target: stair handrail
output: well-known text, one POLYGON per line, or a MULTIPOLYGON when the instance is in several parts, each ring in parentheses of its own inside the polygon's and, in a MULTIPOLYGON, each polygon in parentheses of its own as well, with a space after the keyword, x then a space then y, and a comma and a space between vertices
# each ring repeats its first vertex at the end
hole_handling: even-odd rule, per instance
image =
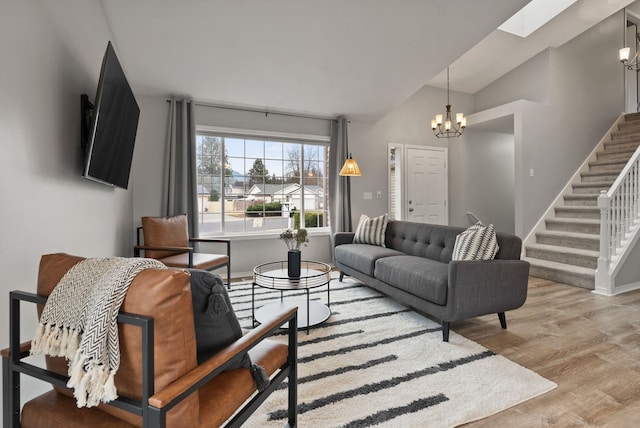
POLYGON ((613 280, 618 269, 624 262, 629 253, 626 249, 637 242, 640 219, 640 145, 628 161, 612 185, 607 191, 603 190, 596 201, 601 213, 600 226, 600 253, 596 273, 596 293, 610 295, 615 294, 615 285, 613 280))

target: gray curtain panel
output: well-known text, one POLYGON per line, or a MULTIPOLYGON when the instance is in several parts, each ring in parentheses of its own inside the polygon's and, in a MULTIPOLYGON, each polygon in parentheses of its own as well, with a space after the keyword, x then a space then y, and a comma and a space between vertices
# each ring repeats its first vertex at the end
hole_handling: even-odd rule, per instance
POLYGON ((348 120, 344 117, 340 117, 336 120, 332 120, 331 127, 330 155, 329 166, 330 206, 330 223, 332 236, 337 232, 348 232, 352 231, 350 189, 350 177, 343 177, 338 175, 341 168, 349 154, 348 148, 347 127, 348 120))
POLYGON ((166 148, 164 181, 163 186, 163 215, 170 216, 186 213, 188 218, 189 237, 198 237, 198 217, 197 194, 195 124, 193 103, 189 100, 172 97, 170 101, 166 148))

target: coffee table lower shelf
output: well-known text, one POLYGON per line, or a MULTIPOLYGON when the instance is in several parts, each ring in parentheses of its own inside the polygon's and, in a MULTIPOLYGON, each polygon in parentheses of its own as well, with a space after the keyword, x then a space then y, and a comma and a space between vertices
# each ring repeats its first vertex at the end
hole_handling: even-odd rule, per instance
MULTIPOLYGON (((286 300, 267 304, 256 310, 254 317, 255 321, 261 323, 282 312, 287 308, 298 305, 298 328, 303 329, 317 325, 322 323, 330 317, 332 311, 326 305, 318 301, 308 301, 309 311, 307 317, 307 302, 303 300, 299 301, 286 300)), ((288 327, 288 323, 282 326, 283 329, 288 327)))

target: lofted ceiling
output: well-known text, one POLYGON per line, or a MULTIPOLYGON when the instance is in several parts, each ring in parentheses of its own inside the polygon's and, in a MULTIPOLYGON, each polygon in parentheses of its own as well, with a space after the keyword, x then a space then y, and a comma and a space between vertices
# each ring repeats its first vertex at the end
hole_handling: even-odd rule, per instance
MULTIPOLYGON (((633 4, 630 8, 633 11, 638 8, 638 3, 633 0, 579 0, 525 39, 496 29, 476 45, 450 64, 450 87, 461 92, 474 93, 478 91, 539 53, 550 47, 559 47, 601 21, 627 6, 633 4)), ((446 88, 446 72, 441 72, 429 82, 430 86, 446 88)), ((617 52, 612 52, 611 61, 617 61, 617 52)))
POLYGON ((240 105, 325 116, 345 114, 351 117, 380 118, 426 85, 446 87, 445 68, 451 63, 451 89, 474 93, 550 46, 559 46, 628 4, 631 0, 579 0, 553 20, 524 39, 495 29, 530 1, 528 0, 141 0, 59 0, 52 2, 42 1, 55 23, 59 34, 73 50, 85 52, 97 46, 95 57, 83 58, 87 69, 99 71, 99 62, 104 50, 103 43, 81 37, 97 27, 112 40, 135 93, 143 95, 185 95, 211 103, 240 105))
POLYGON ((416 92, 450 63, 465 53, 526 4, 528 0, 208 0, 103 0, 102 4, 116 49, 135 92, 140 94, 175 93, 213 102, 239 104, 324 115, 379 116, 389 111, 416 92))

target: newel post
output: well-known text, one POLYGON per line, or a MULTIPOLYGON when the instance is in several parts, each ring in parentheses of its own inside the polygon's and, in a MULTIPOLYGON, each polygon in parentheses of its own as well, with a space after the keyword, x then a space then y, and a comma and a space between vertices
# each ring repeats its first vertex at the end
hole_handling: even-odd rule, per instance
POLYGON ((610 203, 611 199, 607 196, 607 190, 602 190, 597 200, 597 205, 600 209, 601 220, 600 221, 600 252, 597 263, 597 268, 595 274, 595 292, 599 294, 609 295, 613 295, 613 286, 609 272, 610 258, 611 225, 610 210, 610 203))

